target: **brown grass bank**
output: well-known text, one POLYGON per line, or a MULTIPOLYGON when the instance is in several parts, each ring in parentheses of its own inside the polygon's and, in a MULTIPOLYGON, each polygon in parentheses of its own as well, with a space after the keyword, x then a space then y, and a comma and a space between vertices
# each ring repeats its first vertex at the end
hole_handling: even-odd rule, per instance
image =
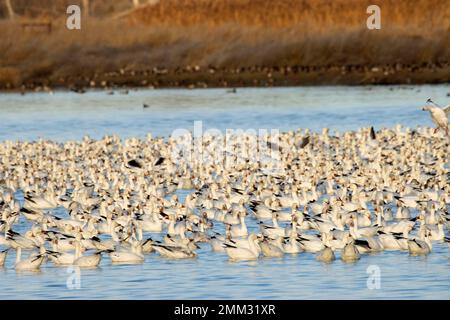
POLYGON ((450 7, 447 0, 384 0, 377 3, 381 8, 381 30, 366 29, 366 7, 374 2, 370 0, 161 0, 158 4, 142 8, 120 19, 94 18, 83 21, 81 31, 66 30, 64 17, 54 18, 52 33, 33 30, 24 30, 18 23, 0 22, 0 88, 30 88, 44 85, 52 87, 91 86, 216 86, 395 83, 435 83, 450 82, 450 7))

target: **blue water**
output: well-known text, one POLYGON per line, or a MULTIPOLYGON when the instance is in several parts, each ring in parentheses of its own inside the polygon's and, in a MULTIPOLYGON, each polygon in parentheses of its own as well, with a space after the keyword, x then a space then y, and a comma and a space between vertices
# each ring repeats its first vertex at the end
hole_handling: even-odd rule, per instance
MULTIPOLYGON (((317 131, 325 127, 340 131, 357 129, 361 127, 393 127, 398 124, 411 127, 432 125, 429 115, 421 110, 423 103, 430 97, 443 104, 450 104, 450 85, 430 86, 358 87, 317 87, 254 89, 239 89, 235 95, 222 89, 188 90, 146 90, 132 91, 127 95, 120 94, 108 95, 102 91, 95 91, 84 94, 65 92, 25 94, 0 94, 0 140, 34 140, 40 137, 61 141, 81 138, 86 134, 95 138, 114 133, 124 137, 143 137, 150 132, 154 135, 167 136, 177 129, 193 129, 194 121, 202 121, 203 129, 216 128, 224 132, 228 129, 278 129, 284 131, 301 127, 317 131), (143 103, 150 104, 149 108, 142 108, 143 103)), ((414 257, 405 252, 384 252, 373 255, 365 255, 355 264, 343 263, 339 258, 330 265, 316 262, 313 254, 286 255, 282 258, 263 258, 254 262, 229 262, 225 254, 212 253, 208 244, 202 243, 196 259, 175 261, 164 259, 153 253, 147 256, 143 265, 114 265, 104 256, 99 269, 82 269, 80 275, 80 289, 69 289, 66 282, 71 275, 66 267, 56 267, 47 262, 38 273, 17 273, 13 267, 15 253, 10 251, 5 268, 0 269, 1 299, 248 299, 450 299, 450 251, 446 244, 435 242, 432 253, 425 257, 414 257), (380 288, 370 290, 367 285, 368 276, 367 267, 376 265, 380 271, 380 288)), ((255 230, 254 222, 248 217, 248 224, 255 230)))
POLYGON ((193 130, 194 121, 202 121, 203 129, 216 128, 224 132, 225 129, 278 129, 284 131, 301 127, 317 131, 325 127, 340 131, 356 129, 363 126, 392 127, 398 123, 412 127, 419 125, 432 125, 429 115, 422 111, 421 107, 429 97, 443 104, 450 104, 450 98, 445 95, 450 92, 450 85, 421 86, 313 87, 279 88, 240 88, 236 94, 228 93, 223 89, 180 90, 176 89, 130 91, 128 95, 117 93, 110 95, 103 91, 96 91, 80 94, 71 92, 39 93, 22 95, 16 94, 0 94, 0 141, 7 139, 33 140, 39 137, 60 140, 79 139, 87 134, 94 138, 100 138, 104 135, 116 133, 123 137, 144 137, 149 131, 155 136, 161 135, 168 136, 176 129, 193 130), (151 107, 143 108, 143 103, 147 103, 151 107))

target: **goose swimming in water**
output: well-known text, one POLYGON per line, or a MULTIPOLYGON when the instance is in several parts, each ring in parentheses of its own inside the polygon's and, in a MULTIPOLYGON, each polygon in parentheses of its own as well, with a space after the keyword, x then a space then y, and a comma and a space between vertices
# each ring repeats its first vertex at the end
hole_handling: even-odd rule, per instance
POLYGON ((260 252, 257 236, 255 234, 251 234, 248 238, 248 247, 240 247, 236 245, 225 242, 225 250, 227 254, 231 260, 254 260, 258 259, 260 252))
POLYGON ((381 242, 381 241, 374 237, 368 237, 366 238, 354 239, 354 244, 357 248, 360 253, 374 252, 378 252, 384 250, 384 248, 381 242))
POLYGON ((428 230, 428 232, 426 232, 423 239, 421 239, 415 238, 408 241, 408 249, 410 254, 413 255, 428 255, 431 251, 432 249, 431 234, 428 230))
POLYGON ((232 225, 230 229, 230 233, 232 237, 244 237, 248 235, 248 232, 247 227, 245 221, 245 213, 240 213, 239 216, 240 224, 236 225, 232 225))
POLYGON ((318 252, 316 256, 316 260, 328 263, 333 261, 336 259, 333 250, 329 247, 325 247, 324 249, 318 252))
POLYGON ((341 253, 341 259, 346 262, 353 262, 360 259, 360 254, 358 248, 353 244, 355 243, 348 243, 343 249, 341 253))
POLYGON ((101 261, 102 256, 102 252, 100 251, 96 251, 91 255, 81 256, 75 260, 73 264, 79 267, 84 268, 93 268, 98 267, 101 261))
POLYGON ((268 238, 264 236, 263 242, 262 240, 259 244, 261 251, 265 257, 281 257, 284 255, 284 251, 279 247, 270 242, 268 238))
MULTIPOLYGON (((282 256, 286 253, 314 252, 318 261, 329 261, 342 251, 341 259, 352 261, 358 255, 384 250, 399 250, 395 254, 403 255, 405 250, 423 252, 421 242, 429 243, 430 253, 433 242, 445 239, 450 222, 448 211, 450 188, 448 184, 448 141, 426 128, 410 129, 397 127, 393 129, 362 128, 358 130, 332 134, 327 129, 320 133, 291 131, 279 134, 277 141, 270 140, 268 148, 279 148, 279 163, 283 169, 275 174, 267 162, 238 161, 240 156, 247 157, 249 151, 245 150, 239 155, 230 154, 235 165, 228 167, 218 160, 193 167, 184 156, 174 161, 173 155, 184 138, 147 137, 122 139, 118 136, 106 136, 98 141, 85 136, 81 141, 55 142, 46 139, 32 142, 4 141, 0 145, 0 245, 21 251, 40 249, 39 253, 31 253, 30 258, 61 265, 73 264, 88 267, 97 267, 103 257, 114 263, 151 263, 147 256, 155 253, 170 259, 193 258, 206 252, 198 244, 204 242, 211 244, 211 254, 222 251, 232 260, 255 260, 262 256, 282 256), (252 234, 259 228, 261 235, 252 234), (23 194, 25 201, 17 199, 23 194), (398 220, 392 221, 393 213, 398 220)), ((253 138, 245 133, 232 135, 230 139, 251 146, 253 138)), ((207 135, 196 141, 206 148, 215 142, 207 135)))
POLYGON ((19 247, 16 250, 16 258, 15 267, 16 271, 35 271, 39 270, 46 256, 45 248, 44 250, 43 247, 40 254, 31 254, 28 258, 24 259, 21 258, 22 253, 22 249, 23 248, 19 247))
POLYGON ((282 246, 284 252, 287 253, 292 254, 296 254, 302 252, 303 252, 303 250, 297 240, 296 234, 292 233, 284 242, 282 246))
POLYGON ((153 246, 155 251, 156 251, 163 257, 171 259, 188 259, 197 257, 197 254, 195 252, 185 248, 181 247, 166 245, 155 243, 153 246))

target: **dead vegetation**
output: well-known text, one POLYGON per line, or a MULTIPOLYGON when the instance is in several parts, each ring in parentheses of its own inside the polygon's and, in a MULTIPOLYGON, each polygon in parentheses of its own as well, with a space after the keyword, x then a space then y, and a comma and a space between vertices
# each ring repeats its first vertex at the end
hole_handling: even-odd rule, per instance
MULTIPOLYGON (((425 68, 440 70, 450 63, 450 7, 447 0, 385 0, 380 4, 382 12, 382 30, 370 30, 366 29, 367 7, 374 1, 368 0, 195 0, 162 0, 158 4, 141 9, 118 20, 94 18, 82 22, 82 31, 70 31, 65 29, 65 17, 54 18, 52 32, 24 31, 15 23, 4 21, 0 23, 0 85, 14 87, 22 83, 34 82, 62 86, 84 79, 94 79, 111 72, 111 77, 127 74, 132 78, 132 72, 144 71, 153 74, 153 68, 168 69, 167 74, 172 75, 188 72, 190 67, 206 68, 205 76, 212 77, 218 74, 208 70, 227 70, 242 68, 243 73, 251 69, 281 67, 318 68, 322 71, 323 83, 327 83, 327 71, 331 68, 347 68, 349 72, 337 72, 342 79, 354 68, 362 68, 361 74, 374 67, 384 67, 395 70, 384 79, 395 78, 395 72, 406 68, 412 72, 416 69, 425 68)), ((440 80, 429 80, 440 82, 450 81, 450 74, 438 72, 440 80)), ((263 69, 265 75, 270 71, 263 69)), ((149 76, 148 83, 154 79, 149 76)))

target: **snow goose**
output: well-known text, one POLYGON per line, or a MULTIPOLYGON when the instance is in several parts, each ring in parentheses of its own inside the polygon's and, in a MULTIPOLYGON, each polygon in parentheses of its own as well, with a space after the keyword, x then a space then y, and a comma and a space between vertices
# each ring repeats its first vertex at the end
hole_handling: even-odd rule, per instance
POLYGON ((170 245, 166 245, 158 243, 154 243, 153 246, 154 250, 158 252, 162 257, 172 259, 185 259, 194 258, 198 255, 193 251, 192 251, 183 247, 172 246, 170 245))
POLYGON ((297 226, 298 220, 297 216, 293 215, 291 217, 291 223, 285 228, 285 232, 284 236, 289 237, 292 235, 297 235, 297 226))
POLYGON ((402 220, 396 223, 392 223, 388 225, 386 225, 382 227, 382 231, 386 232, 387 233, 401 233, 410 232, 414 227, 416 223, 417 218, 414 218, 410 220, 402 220))
POLYGON ((382 205, 380 211, 384 220, 384 221, 388 222, 393 220, 392 209, 390 207, 384 208, 382 205))
POLYGON ((345 262, 352 262, 356 261, 360 259, 360 254, 357 247, 351 242, 352 243, 348 243, 343 249, 341 253, 341 259, 345 262))
POLYGON ((298 241, 302 249, 307 252, 313 252, 313 253, 321 251, 325 247, 324 244, 324 239, 320 237, 308 237, 305 235, 300 235, 298 241))
POLYGON ((270 200, 268 197, 263 205, 260 201, 251 201, 249 205, 250 210, 258 220, 266 220, 271 219, 274 212, 277 212, 268 206, 270 200))
POLYGON ((226 246, 225 250, 227 254, 231 260, 254 260, 258 259, 260 252, 260 248, 257 242, 257 237, 254 233, 248 236, 248 248, 241 247, 225 242, 225 246, 226 246))
POLYGON ((285 230, 284 228, 279 226, 278 224, 277 217, 277 213, 273 213, 272 216, 272 225, 265 224, 261 223, 259 225, 261 231, 263 235, 273 237, 284 237, 285 235, 285 230))
POLYGON ((296 234, 292 233, 291 234, 288 238, 284 240, 284 242, 282 246, 284 252, 290 254, 295 254, 299 253, 303 251, 297 240, 296 234))
MULTIPOLYGON (((225 247, 224 243, 226 238, 218 233, 215 233, 217 234, 211 236, 210 239, 209 243, 210 243, 212 251, 215 252, 225 252, 225 247)), ((231 239, 227 239, 227 241, 231 241, 231 239)))
POLYGON ((426 232, 423 238, 424 239, 421 239, 415 238, 408 241, 408 249, 410 254, 413 255, 427 255, 431 252, 432 248, 432 243, 430 237, 431 237, 431 233, 430 232, 426 232))
POLYGON ((150 252, 154 251, 153 246, 154 242, 152 238, 147 238, 149 239, 144 240, 142 244, 142 252, 145 253, 152 253, 150 252))
POLYGON ((12 230, 8 230, 6 234, 6 238, 9 242, 10 246, 14 248, 15 249, 19 248, 26 249, 33 249, 37 246, 36 242, 12 230))
POLYGON ((232 225, 230 229, 230 233, 233 238, 236 237, 244 237, 248 235, 248 232, 247 227, 245 221, 245 213, 241 213, 239 214, 240 224, 238 225, 232 225))
POLYGON ((417 207, 418 203, 417 201, 419 200, 417 196, 413 195, 403 196, 394 195, 394 197, 397 201, 397 206, 400 207, 409 208, 413 208, 413 209, 417 207))
POLYGON ((408 233, 404 234, 399 233, 395 234, 391 233, 387 233, 383 231, 379 231, 379 233, 378 238, 382 245, 385 251, 386 250, 408 250, 408 233))
POLYGON ((337 230, 333 230, 333 231, 329 233, 325 233, 323 236, 325 241, 325 246, 330 248, 334 250, 339 249, 343 249, 347 243, 351 240, 351 237, 348 231, 344 231, 344 232, 337 230), (335 232, 338 231, 339 233, 335 232))
POLYGON ((93 255, 81 256, 75 260, 73 264, 79 267, 84 268, 93 268, 97 267, 100 263, 102 256, 102 251, 97 251, 92 254, 93 255))
POLYGON ((168 233, 163 239, 165 244, 168 245, 178 247, 182 247, 192 251, 199 248, 198 246, 193 239, 178 237, 170 236, 168 233))
POLYGON ((422 110, 425 111, 429 111, 433 122, 437 125, 435 132, 440 128, 444 130, 447 136, 449 132, 449 123, 448 118, 447 118, 450 113, 450 105, 449 105, 444 108, 442 108, 435 103, 430 99, 428 99, 426 103, 433 104, 433 106, 428 105, 423 107, 422 110))
POLYGON ((43 263, 46 256, 45 251, 45 249, 41 250, 41 253, 36 255, 37 254, 32 254, 27 258, 22 260, 21 257, 22 249, 23 248, 19 247, 16 250, 16 258, 15 267, 16 271, 38 271, 43 263))
POLYGON ((143 263, 144 261, 144 256, 142 253, 138 253, 131 251, 119 250, 117 250, 109 253, 112 262, 117 264, 121 263, 132 264, 136 264, 143 263))
POLYGON ((51 251, 52 254, 48 256, 52 262, 56 265, 72 265, 76 259, 78 257, 76 253, 60 252, 51 251))
POLYGON ((384 249, 382 244, 380 240, 375 237, 368 237, 364 238, 354 239, 354 244, 357 248, 360 253, 377 252, 381 251, 384 249))
POLYGON ((325 247, 325 248, 318 252, 316 256, 316 260, 327 263, 334 261, 336 259, 335 256, 334 251, 329 247, 325 247))
POLYGON ((223 222, 224 223, 230 225, 237 225, 241 223, 241 221, 239 215, 237 211, 232 211, 231 213, 227 212, 224 217, 223 222))
POLYGON ((318 215, 327 212, 330 207, 329 199, 327 198, 321 203, 313 202, 309 204, 309 208, 311 208, 312 212, 316 215, 318 215))
POLYGON ((140 215, 135 218, 137 219, 136 224, 145 232, 161 232, 163 229, 163 221, 158 218, 156 213, 152 213, 152 214, 151 218, 146 215, 140 215))
POLYGON ((445 236, 444 227, 444 223, 443 219, 440 219, 437 225, 426 225, 426 229, 428 229, 430 233, 430 236, 431 240, 435 241, 439 241, 443 240, 445 236))
MULTIPOLYGON (((50 200, 46 197, 40 197, 30 193, 27 193, 24 197, 25 200, 24 207, 33 210, 52 209, 57 207, 57 203, 56 200, 50 200)), ((54 194, 50 195, 54 198, 54 194)))
POLYGON ((262 254, 266 257, 282 257, 284 254, 283 250, 278 246, 277 246, 270 242, 268 237, 264 237, 263 241, 260 242, 259 245, 261 249, 262 254))
POLYGON ((39 210, 28 209, 25 207, 24 207, 20 209, 20 212, 27 220, 32 221, 38 221, 43 218, 44 214, 44 213, 39 210))
POLYGON ((378 226, 375 226, 359 228, 355 218, 354 219, 354 215, 351 219, 350 224, 350 233, 352 237, 356 239, 364 237, 371 237, 377 234, 378 230, 382 228, 378 226))

